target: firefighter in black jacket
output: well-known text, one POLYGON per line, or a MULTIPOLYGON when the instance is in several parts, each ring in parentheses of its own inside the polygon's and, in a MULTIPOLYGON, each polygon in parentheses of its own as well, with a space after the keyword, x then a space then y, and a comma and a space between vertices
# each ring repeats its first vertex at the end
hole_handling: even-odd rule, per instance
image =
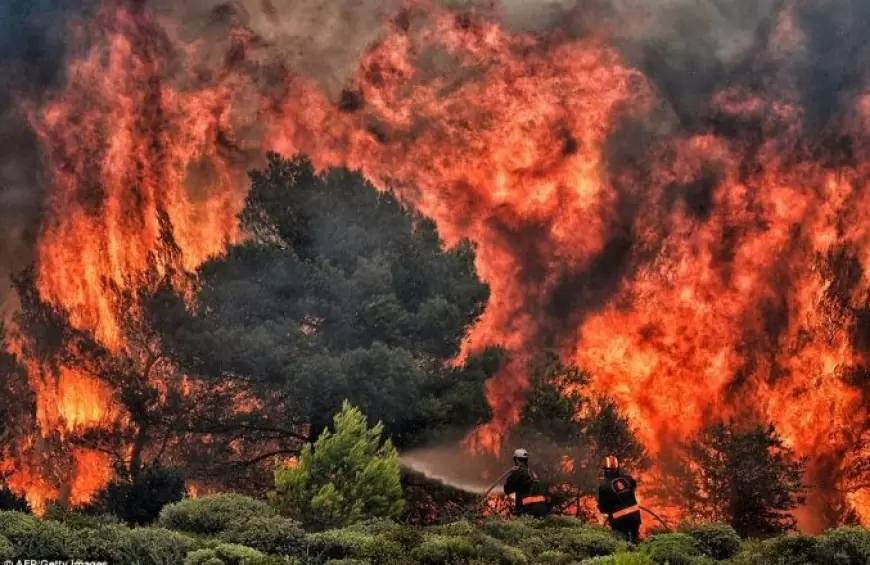
POLYGON ((515 494, 515 515, 522 516, 546 517, 549 513, 549 508, 543 487, 535 472, 528 467, 528 452, 524 449, 516 449, 513 458, 515 466, 507 477, 504 486, 504 492, 508 495, 515 494))
POLYGON ((608 524, 617 534, 634 544, 638 542, 641 523, 640 509, 635 495, 636 481, 630 476, 620 472, 617 458, 613 456, 604 457, 603 467, 604 471, 604 480, 600 483, 598 493, 598 508, 600 512, 608 516, 608 524))

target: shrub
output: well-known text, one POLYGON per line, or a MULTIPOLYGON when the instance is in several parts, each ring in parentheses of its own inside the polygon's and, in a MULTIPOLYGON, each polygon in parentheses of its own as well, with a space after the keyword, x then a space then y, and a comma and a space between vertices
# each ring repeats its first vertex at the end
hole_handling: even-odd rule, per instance
POLYGON ((434 534, 448 536, 470 536, 476 533, 477 529, 474 525, 467 521, 464 520, 451 523, 435 526, 428 529, 428 531, 434 534))
POLYGON ((11 561, 15 554, 15 549, 12 544, 10 540, 0 534, 0 561, 11 561))
POLYGON ((798 564, 803 565, 830 565, 817 563, 816 557, 818 553, 818 540, 812 537, 803 535, 789 535, 771 539, 761 545, 762 562, 782 563, 786 565, 798 564))
POLYGON ((232 524, 220 535, 221 539, 227 542, 247 546, 266 554, 287 555, 300 555, 304 553, 305 545, 305 533, 297 522, 278 516, 258 516, 245 520, 240 520, 232 524))
POLYGON ((478 556, 478 551, 471 539, 464 537, 437 535, 431 535, 412 551, 412 558, 421 565, 461 565, 469 563, 478 556))
POLYGON ((31 516, 20 512, 0 512, 0 535, 5 536, 14 548, 15 559, 70 559, 81 555, 81 546, 71 530, 58 522, 51 520, 38 520, 31 516))
POLYGON ((596 557, 589 558, 581 560, 578 565, 616 565, 615 556, 598 556, 596 557))
POLYGON ((641 546, 642 550, 647 553, 653 562, 662 565, 691 565, 700 554, 695 539, 690 535, 683 533, 671 533, 650 536, 641 546))
POLYGON ((128 524, 142 525, 154 522, 167 504, 174 503, 182 500, 185 490, 185 481, 177 471, 155 467, 149 467, 139 473, 133 481, 114 481, 98 494, 92 508, 113 514, 128 524))
POLYGON ((183 534, 162 528, 136 528, 129 531, 128 536, 128 542, 123 545, 126 552, 125 558, 120 562, 127 563, 135 563, 139 565, 176 565, 184 562, 185 558, 189 552, 200 548, 201 543, 193 538, 183 534))
POLYGON ((640 552, 619 552, 613 556, 613 565, 653 565, 652 559, 644 553, 640 552))
POLYGON ((121 526, 104 526, 96 528, 79 530, 76 534, 82 549, 82 554, 91 560, 104 561, 111 563, 120 563, 133 552, 132 547, 132 539, 128 528, 121 526))
POLYGON ((47 519, 51 519, 62 523, 67 527, 73 530, 92 529, 98 528, 109 525, 117 524, 118 520, 115 516, 108 514, 90 514, 72 510, 59 504, 49 504, 42 518, 47 519))
POLYGON ((270 494, 270 502, 284 514, 320 529, 345 526, 371 517, 397 517, 404 506, 402 494, 398 453, 389 440, 381 442, 382 424, 369 428, 362 412, 345 401, 341 410, 334 418, 334 432, 324 431, 314 445, 307 444, 303 450, 297 465, 291 467, 279 466, 275 472, 275 491, 270 494))
POLYGON ((419 528, 411 526, 404 526, 389 531, 384 534, 384 538, 390 542, 397 544, 405 550, 409 551, 418 546, 423 541, 424 536, 419 528))
POLYGON ((534 527, 533 520, 520 518, 511 520, 497 519, 491 519, 485 520, 481 528, 483 532, 497 539, 512 545, 517 545, 525 542, 532 538, 540 539, 541 535, 534 527))
POLYGON ((319 557, 326 560, 362 557, 371 553, 378 540, 375 536, 367 533, 347 529, 343 530, 333 530, 310 535, 307 538, 308 554, 319 557))
POLYGON ((221 561, 227 565, 259 565, 265 557, 263 553, 252 548, 236 544, 229 544, 225 543, 217 546, 213 549, 214 553, 221 561))
POLYGON ((361 559, 368 560, 375 564, 384 564, 397 565, 409 562, 408 548, 395 538, 400 536, 397 529, 380 536, 348 528, 340 530, 333 530, 312 535, 308 537, 308 554, 325 560, 346 559, 361 559))
POLYGON ((326 562, 326 565, 371 565, 370 561, 358 559, 334 559, 326 562))
POLYGON ((587 527, 587 524, 580 519, 572 516, 556 515, 551 515, 541 520, 533 520, 529 524, 539 529, 562 529, 567 528, 582 529, 587 527))
POLYGON ((526 555, 519 549, 504 544, 496 539, 481 533, 479 533, 471 539, 476 543, 481 560, 486 563, 494 563, 502 565, 526 565, 528 562, 526 555))
POLYGON ((17 532, 28 529, 36 528, 38 524, 38 520, 32 516, 19 511, 2 511, 0 514, 0 535, 3 535, 11 540, 17 532))
POLYGON ((729 559, 735 555, 739 550, 741 545, 741 539, 734 528, 726 524, 710 524, 708 525, 696 526, 686 532, 694 538, 698 549, 705 555, 718 560, 724 560, 729 559))
POLYGON ((193 534, 208 535, 218 534, 226 530, 231 526, 237 523, 259 517, 270 517, 276 515, 276 511, 264 502, 248 497, 232 493, 225 493, 190 499, 167 505, 161 512, 158 522, 160 526, 193 534))
POLYGON ((558 550, 568 554, 577 560, 599 556, 606 556, 615 553, 620 546, 620 542, 607 531, 589 528, 583 528, 574 530, 570 529, 556 533, 550 536, 550 540, 558 550))
POLYGON ((213 549, 201 549, 190 552, 185 559, 184 565, 226 565, 216 554, 213 549))
POLYGON ((832 564, 841 565, 865 565, 870 563, 870 529, 855 527, 844 527, 827 532, 818 538, 818 548, 819 554, 829 560, 832 564))
POLYGON ((571 556, 563 552, 557 551, 549 550, 543 552, 538 555, 535 561, 536 565, 567 565, 574 561, 571 556))

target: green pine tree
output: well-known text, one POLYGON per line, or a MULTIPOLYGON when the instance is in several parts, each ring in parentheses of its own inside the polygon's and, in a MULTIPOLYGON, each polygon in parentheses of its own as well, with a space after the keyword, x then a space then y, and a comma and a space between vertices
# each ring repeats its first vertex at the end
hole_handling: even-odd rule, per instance
POLYGON ((389 439, 382 441, 383 426, 380 422, 373 427, 368 427, 365 415, 357 408, 344 401, 341 411, 334 416, 334 431, 325 430, 313 446, 309 443, 304 448, 296 465, 279 465, 275 471, 275 489, 269 496, 270 501, 281 513, 298 520, 316 530, 340 527, 370 518, 396 517, 403 509, 403 495, 401 486, 398 453, 389 439))

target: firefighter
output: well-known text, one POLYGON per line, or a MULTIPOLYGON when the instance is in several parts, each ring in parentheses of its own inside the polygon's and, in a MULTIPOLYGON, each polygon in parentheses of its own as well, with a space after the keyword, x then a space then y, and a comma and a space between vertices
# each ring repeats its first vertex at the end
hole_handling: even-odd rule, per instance
POLYGON ((608 524, 616 534, 632 543, 638 543, 641 523, 640 509, 635 494, 636 482, 630 475, 620 472, 618 459, 614 456, 606 456, 603 461, 604 478, 599 486, 598 495, 598 508, 600 512, 608 516, 608 524))
POLYGON ((546 517, 549 513, 549 508, 543 487, 536 473, 528 467, 529 454, 525 449, 520 448, 515 450, 513 455, 514 467, 506 478, 504 489, 505 495, 515 494, 515 515, 522 516, 546 517))

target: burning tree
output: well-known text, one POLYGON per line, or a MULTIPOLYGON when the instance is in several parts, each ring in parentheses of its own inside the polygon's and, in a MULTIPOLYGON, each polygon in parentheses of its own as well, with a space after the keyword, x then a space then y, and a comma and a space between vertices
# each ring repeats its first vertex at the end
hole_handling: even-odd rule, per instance
POLYGON ((730 523, 742 537, 758 537, 776 535, 793 529, 796 524, 793 512, 803 501, 807 488, 803 482, 807 459, 796 456, 793 450, 786 446, 773 426, 744 428, 732 422, 716 424, 704 429, 688 445, 672 466, 672 475, 669 480, 671 502, 686 509, 689 517, 695 520, 730 523))

